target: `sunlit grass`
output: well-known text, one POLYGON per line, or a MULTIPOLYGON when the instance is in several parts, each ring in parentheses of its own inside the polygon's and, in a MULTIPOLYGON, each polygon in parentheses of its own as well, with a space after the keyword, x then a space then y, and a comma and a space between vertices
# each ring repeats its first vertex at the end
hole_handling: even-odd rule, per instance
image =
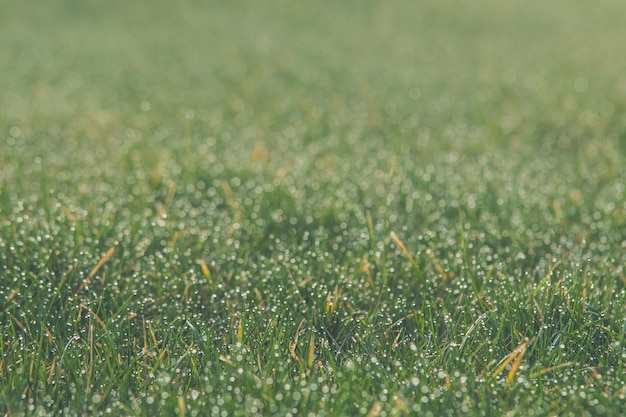
POLYGON ((76 2, 56 0, 37 7, 9 0, 0 14, 0 222, 0 414, 199 415, 621 415, 626 401, 626 183, 626 69, 624 5, 616 0, 589 5, 566 2, 356 2, 296 4, 280 0, 265 2, 76 2))

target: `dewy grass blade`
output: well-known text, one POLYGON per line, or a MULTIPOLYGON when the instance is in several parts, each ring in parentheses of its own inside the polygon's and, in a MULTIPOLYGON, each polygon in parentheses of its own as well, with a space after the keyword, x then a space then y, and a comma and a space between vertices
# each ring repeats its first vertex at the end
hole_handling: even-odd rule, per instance
POLYGON ((484 322, 484 321, 487 317, 489 313, 490 312, 486 312, 479 316, 478 318, 470 327, 465 334, 460 345, 459 351, 463 352, 465 346, 469 338, 478 326, 484 322))
POLYGON ((202 338, 197 330, 189 320, 186 320, 186 324, 190 329, 194 338, 204 353, 205 351, 206 353, 206 347, 204 342, 202 338))

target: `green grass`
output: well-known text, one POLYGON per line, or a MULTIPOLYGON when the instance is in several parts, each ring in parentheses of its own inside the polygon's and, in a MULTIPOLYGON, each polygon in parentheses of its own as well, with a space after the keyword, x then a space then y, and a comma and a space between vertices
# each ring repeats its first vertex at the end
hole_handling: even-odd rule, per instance
POLYGON ((0 415, 90 414, 103 415, 362 415, 366 416, 441 415, 620 415, 626 412, 626 98, 625 2, 612 0, 598 2, 438 1, 200 2, 47 1, 36 5, 10 0, 0 6, 0 402, 0 415))

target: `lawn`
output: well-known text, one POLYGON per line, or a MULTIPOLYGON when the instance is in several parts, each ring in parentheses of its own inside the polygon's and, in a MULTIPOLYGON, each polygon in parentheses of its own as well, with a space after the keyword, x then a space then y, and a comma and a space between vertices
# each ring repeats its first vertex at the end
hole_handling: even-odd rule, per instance
POLYGON ((52 0, 36 3, 5 0, 0 9, 0 415, 346 416, 533 415, 609 416, 626 414, 626 42, 626 2, 614 0, 596 2, 496 0, 458 1, 199 1, 52 0))

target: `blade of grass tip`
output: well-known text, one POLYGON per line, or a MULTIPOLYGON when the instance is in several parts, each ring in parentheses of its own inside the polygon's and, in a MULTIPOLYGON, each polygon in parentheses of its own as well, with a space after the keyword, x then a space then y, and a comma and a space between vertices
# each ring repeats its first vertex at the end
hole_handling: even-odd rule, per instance
POLYGON ((239 321, 238 325, 237 334, 237 340, 241 345, 243 342, 244 326, 243 321, 244 323, 244 316, 242 316, 239 321))
POLYGON ((305 319, 302 319, 296 330, 294 338, 289 347, 289 352, 291 356, 298 364, 299 365, 301 364, 301 360, 299 356, 296 351, 297 346, 299 337, 301 333, 302 328, 305 323, 305 319))
POLYGON ((159 344, 156 337, 153 326, 152 325, 152 321, 148 322, 148 329, 152 338, 153 346, 157 347, 159 344))
POLYGON ((332 316, 334 312, 335 308, 335 304, 333 302, 332 293, 329 291, 327 294, 325 305, 324 309, 326 314, 329 316, 332 316))
POLYGON ((226 198, 227 203, 232 209, 236 210, 239 208, 237 202, 236 202, 234 193, 232 189, 228 183, 223 181, 222 185, 226 198))
POLYGON ((94 365, 93 359, 94 335, 94 327, 90 317, 90 321, 88 329, 88 338, 87 342, 89 350, 88 358, 88 362, 86 364, 86 371, 85 396, 87 396, 91 393, 92 387, 91 380, 92 380, 94 365))
POLYGON ((526 351, 527 344, 523 346, 523 347, 516 356, 511 368, 507 376, 505 384, 509 385, 512 383, 519 368, 521 363, 521 361, 526 351))
POLYGON ((507 376, 507 381, 512 380, 519 367, 521 361, 521 357, 518 360, 518 356, 523 356, 528 346, 534 341, 534 337, 529 340, 522 343, 503 359, 499 367, 493 372, 491 376, 495 378, 505 369, 507 365, 513 361, 515 362, 512 368, 509 372, 507 376), (517 366, 514 365, 517 364, 517 366))
POLYGON ((571 366, 575 363, 573 362, 566 362, 561 364, 553 366, 548 368, 542 369, 530 375, 530 379, 534 379, 559 368, 571 366))
POLYGON ((307 364, 307 365, 310 370, 313 366, 314 362, 315 342, 314 334, 312 332, 310 336, 307 364))
POLYGON ((91 271, 88 276, 84 279, 80 286, 75 293, 75 296, 77 296, 91 280, 105 263, 106 263, 115 251, 115 247, 111 247, 105 254, 91 271))
POLYGON ((178 396, 178 405, 179 415, 180 417, 184 417, 185 416, 186 408, 185 397, 183 396, 178 396))
POLYGON ((147 334, 146 323, 144 318, 142 318, 142 323, 143 343, 143 350, 144 352, 148 352, 149 348, 147 334))
POLYGON ((80 306, 81 309, 84 309, 88 311, 91 317, 95 318, 99 325, 100 324, 102 328, 106 330, 106 325, 103 320, 99 318, 99 317, 90 307, 83 303, 81 303, 80 306))
POLYGON ((16 325, 20 330, 26 333, 27 333, 27 330, 21 322, 16 317, 11 314, 9 314, 16 325))
POLYGON ((467 341, 471 335, 475 330, 486 318, 489 312, 485 312, 472 324, 464 336, 461 343, 460 347, 460 351, 462 352, 467 342, 467 341))
POLYGON ((297 353, 296 351, 297 345, 297 334, 296 337, 294 341, 290 344, 289 348, 289 352, 291 356, 296 362, 299 366, 301 363, 301 359, 297 353))
POLYGON ((379 415, 383 408, 383 404, 379 401, 378 401, 373 404, 366 417, 376 417, 379 415))
POLYGON ((394 231, 390 232, 390 237, 402 252, 408 259, 410 261, 414 268, 418 269, 418 264, 417 262, 412 256, 406 247, 394 231))
POLYGON ((73 335, 66 344, 59 360, 59 368, 63 368, 63 364, 64 356, 70 347, 74 342, 79 340, 81 339, 79 335, 73 335))
POLYGON ((516 358, 518 354, 518 350, 516 349, 505 357, 505 358, 500 365, 492 374, 492 378, 496 378, 506 367, 508 364, 516 358))
POLYGON ((399 248, 411 262, 415 262, 414 261, 412 257, 408 251, 406 247, 400 239, 395 232, 392 231, 390 234, 390 237, 399 248))
POLYGON ((227 357, 223 355, 220 355, 219 358, 219 360, 229 365, 234 367, 235 365, 235 364, 232 360, 227 357))
POLYGON ((5 301, 7 304, 12 301, 15 296, 19 293, 19 289, 15 289, 6 297, 5 301))
POLYGON ((204 260, 200 259, 199 264, 200 262, 201 269, 204 276, 208 283, 210 284, 212 283, 211 274, 210 270, 204 260))
POLYGON ((552 344, 547 354, 551 354, 557 347, 563 335, 567 334, 567 333, 569 329, 570 321, 568 321, 564 326, 557 334, 554 339, 552 344))
POLYGON ((205 345, 199 333, 189 320, 186 320, 186 323, 190 329, 194 338, 204 353, 205 351, 206 353, 205 345))
POLYGON ((54 375, 55 375, 56 367, 56 358, 53 358, 50 368, 48 372, 47 383, 50 384, 52 383, 54 375))

